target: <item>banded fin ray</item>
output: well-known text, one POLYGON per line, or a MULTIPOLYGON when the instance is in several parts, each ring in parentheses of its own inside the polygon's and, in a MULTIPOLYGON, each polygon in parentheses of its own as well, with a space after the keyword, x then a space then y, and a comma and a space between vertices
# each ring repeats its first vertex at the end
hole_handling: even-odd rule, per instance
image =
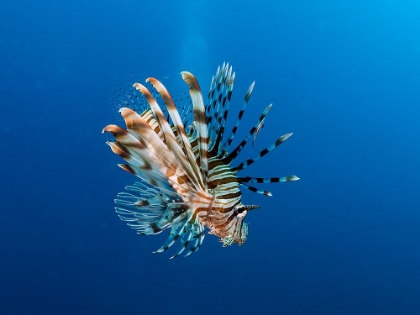
MULTIPOLYGON (((180 207, 184 204, 179 196, 173 193, 164 191, 149 184, 147 184, 142 180, 131 186, 126 186, 126 192, 120 192, 115 200, 116 206, 115 210, 121 220, 126 221, 129 226, 137 231, 138 234, 146 235, 159 234, 170 226, 169 221, 163 222, 162 219, 165 213, 168 213, 168 208, 180 207)), ((172 216, 177 213, 173 212, 172 216)))
MULTIPOLYGON (((184 153, 184 156, 187 160, 189 164, 188 168, 192 168, 193 172, 190 174, 192 179, 197 182, 199 187, 203 189, 205 188, 202 176, 200 171, 195 160, 192 148, 187 136, 179 114, 173 101, 170 95, 166 89, 161 82, 153 78, 148 78, 145 82, 150 82, 153 86, 158 92, 162 98, 167 108, 168 112, 177 131, 178 142, 180 146, 184 153)), ((179 156, 180 162, 181 160, 181 156, 179 156)), ((181 162, 185 165, 184 161, 181 162)))
POLYGON ((225 157, 224 158, 225 163, 229 164, 238 156, 250 139, 254 134, 257 130, 258 126, 260 125, 261 121, 263 121, 270 110, 272 106, 270 103, 260 115, 258 120, 254 127, 251 128, 246 138, 241 141, 237 147, 233 150, 225 157))
POLYGON ((171 221, 171 229, 167 239, 161 247, 157 250, 152 253, 160 253, 167 250, 169 248, 177 241, 188 222, 191 218, 194 212, 190 210, 186 210, 181 213, 177 216, 173 218, 171 218, 172 220, 167 219, 166 221, 171 221))
POLYGON ((208 125, 210 142, 209 146, 210 150, 219 150, 219 144, 223 135, 225 124, 228 114, 229 106, 235 79, 235 74, 232 70, 232 67, 227 63, 223 63, 222 68, 218 67, 216 74, 212 79, 212 82, 209 93, 209 102, 206 111, 206 116, 208 121, 208 125))
POLYGON ((287 182, 299 180, 299 177, 298 177, 294 175, 289 175, 291 176, 279 177, 268 178, 256 177, 238 177, 238 180, 242 183, 257 183, 259 184, 264 183, 268 183, 287 182))
POLYGON ((230 68, 226 82, 226 92, 223 97, 221 103, 222 101, 222 106, 220 111, 218 114, 217 125, 218 127, 216 140, 214 142, 214 148, 218 148, 218 154, 220 154, 220 149, 222 149, 221 144, 223 137, 225 129, 228 116, 229 110, 230 101, 234 85, 235 73, 231 74, 232 70, 230 68))
POLYGON ((207 188, 207 183, 208 159, 207 160, 209 137, 208 139, 207 123, 205 113, 205 109, 202 95, 200 87, 195 77, 189 72, 183 71, 181 74, 184 81, 189 85, 190 89, 190 95, 192 100, 194 116, 195 120, 196 140, 198 143, 200 167, 205 188, 207 188))
POLYGON ((169 150, 167 146, 150 127, 142 117, 132 110, 123 108, 120 111, 126 123, 128 131, 136 135, 140 141, 148 148, 151 155, 153 155, 169 169, 174 173, 165 174, 169 179, 173 178, 175 182, 181 183, 179 181, 180 177, 184 183, 190 183, 190 184, 182 185, 184 191, 181 191, 174 187, 177 192, 182 193, 186 192, 191 188, 191 182, 184 178, 186 176, 191 179, 193 172, 183 158, 180 151, 176 149, 174 144, 174 150, 169 150))
MULTIPOLYGON (((191 163, 188 163, 186 157, 182 151, 178 143, 175 139, 175 136, 159 105, 157 103, 155 99, 150 92, 146 87, 138 83, 134 84, 134 85, 138 91, 142 93, 145 97, 150 106, 155 117, 163 133, 164 141, 168 147, 168 151, 174 153, 174 156, 178 162, 183 168, 188 175, 195 184, 197 186, 201 185, 200 184, 197 179, 196 172, 192 167, 191 169, 191 163)), ((159 83, 153 82, 157 85, 159 83)))
POLYGON ((190 246, 189 250, 185 256, 186 257, 199 250, 203 242, 205 235, 205 230, 203 224, 202 224, 196 219, 192 226, 192 239, 194 242, 194 244, 190 246))
POLYGON ((271 145, 268 147, 260 151, 258 156, 254 158, 246 160, 247 161, 243 162, 236 166, 232 167, 232 170, 237 171, 243 170, 245 168, 251 165, 264 156, 270 152, 288 139, 293 135, 293 133, 289 133, 281 136, 271 145))
POLYGON ((243 187, 255 193, 261 194, 267 196, 272 196, 272 193, 270 191, 262 190, 256 188, 250 185, 240 182, 239 184, 243 187))
POLYGON ((238 129, 244 113, 247 107, 247 105, 252 94, 255 84, 255 80, 250 86, 247 91, 244 97, 244 101, 243 106, 239 112, 236 124, 232 129, 231 133, 226 142, 223 146, 223 148, 227 153, 230 147, 230 146, 233 141, 235 136, 238 129))
POLYGON ((193 223, 190 221, 184 226, 182 231, 180 235, 179 248, 178 252, 169 258, 172 259, 173 259, 177 257, 185 250, 189 243, 192 237, 193 233, 192 234, 193 227, 193 223))
POLYGON ((149 169, 156 172, 165 178, 170 182, 175 190, 180 193, 187 191, 189 187, 184 178, 186 175, 182 168, 178 166, 172 153, 168 151, 160 138, 150 128, 148 124, 144 121, 142 117, 132 110, 126 108, 121 110, 126 121, 128 131, 132 131, 132 134, 119 127, 114 125, 109 125, 102 131, 108 131, 115 137, 118 143, 110 143, 112 150, 131 164, 129 166, 121 165, 122 168, 142 178, 142 172, 148 173, 147 179, 155 177, 149 171, 149 169), (147 166, 139 169, 136 163, 138 159, 147 166), (158 152, 165 152, 165 154, 155 154, 158 152), (133 135, 141 135, 138 139, 133 135), (116 148, 120 148, 121 150, 115 151, 116 148), (121 147, 121 144, 124 148, 123 151, 121 147))
POLYGON ((109 125, 102 130, 112 133, 117 140, 117 142, 113 142, 107 141, 107 143, 111 148, 114 153, 120 156, 132 166, 120 166, 125 170, 138 176, 145 178, 149 183, 169 189, 168 180, 165 175, 166 173, 165 168, 156 157, 148 152, 148 150, 129 133, 125 130, 115 125, 109 125))

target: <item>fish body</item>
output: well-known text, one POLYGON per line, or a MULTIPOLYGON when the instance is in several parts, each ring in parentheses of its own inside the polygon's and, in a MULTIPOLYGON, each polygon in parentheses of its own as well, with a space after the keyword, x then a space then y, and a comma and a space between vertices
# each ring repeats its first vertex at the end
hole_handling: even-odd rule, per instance
POLYGON ((148 104, 137 111, 123 106, 119 111, 126 124, 126 129, 113 125, 108 125, 102 131, 112 133, 115 140, 107 142, 113 152, 123 158, 127 163, 118 165, 126 171, 138 177, 139 181, 132 185, 126 187, 125 191, 118 194, 115 200, 117 215, 140 234, 146 235, 157 234, 169 229, 169 237, 155 253, 163 252, 178 241, 180 248, 173 258, 187 250, 186 256, 198 250, 203 242, 206 229, 212 234, 218 237, 225 247, 235 243, 241 245, 246 242, 248 234, 248 224, 244 221, 249 211, 260 207, 256 205, 246 205, 242 203, 241 187, 269 196, 271 193, 253 187, 248 183, 261 183, 294 181, 300 179, 295 175, 277 178, 255 178, 237 176, 239 172, 259 159, 289 138, 292 134, 286 134, 277 139, 273 144, 260 152, 258 156, 237 164, 236 159, 251 137, 257 135, 271 107, 271 104, 261 113, 255 126, 251 128, 247 136, 234 149, 230 148, 254 87, 253 82, 244 98, 244 104, 238 115, 238 119, 229 136, 225 135, 226 122, 235 79, 235 74, 229 64, 223 64, 213 77, 206 104, 197 80, 190 72, 181 72, 182 77, 189 87, 191 106, 184 111, 184 115, 180 114, 171 96, 161 82, 153 78, 146 79, 157 92, 165 106, 159 105, 147 87, 139 83, 134 83, 132 93, 141 93, 148 104))

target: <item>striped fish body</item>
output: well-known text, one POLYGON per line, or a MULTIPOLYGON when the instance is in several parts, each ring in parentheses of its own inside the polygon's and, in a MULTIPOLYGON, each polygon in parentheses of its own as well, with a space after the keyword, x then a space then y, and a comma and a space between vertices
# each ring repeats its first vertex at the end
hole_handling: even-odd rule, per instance
POLYGON ((289 138, 292 134, 286 134, 277 139, 272 145, 261 151, 257 157, 235 165, 237 157, 253 135, 260 130, 263 121, 271 108, 271 104, 262 112, 256 124, 238 146, 231 150, 230 148, 254 87, 254 82, 250 87, 244 98, 244 104, 238 115, 238 120, 228 137, 224 135, 235 76, 229 64, 223 64, 212 79, 208 100, 205 106, 199 83, 190 72, 182 72, 182 77, 189 86, 192 106, 181 115, 164 85, 154 78, 149 78, 145 81, 151 83, 163 101, 164 106, 158 104, 152 93, 143 85, 135 83, 130 95, 138 92, 146 99, 147 105, 137 112, 127 107, 134 98, 128 94, 122 101, 120 112, 126 124, 126 129, 113 125, 108 125, 102 130, 112 134, 116 140, 107 142, 113 152, 125 160, 127 164, 119 164, 121 168, 138 177, 139 181, 119 194, 115 200, 117 215, 140 234, 146 235, 157 234, 169 229, 169 235, 166 241, 156 252, 163 252, 178 241, 181 248, 171 258, 178 256, 188 248, 186 257, 199 249, 203 241, 206 229, 212 234, 218 237, 225 247, 234 243, 241 245, 248 239, 248 225, 244 220, 248 212, 259 207, 255 205, 246 205, 242 204, 240 187, 246 188, 254 192, 270 196, 269 192, 253 188, 249 183, 283 182, 299 180, 295 175, 278 178, 263 178, 239 177, 238 172, 249 166, 289 138))

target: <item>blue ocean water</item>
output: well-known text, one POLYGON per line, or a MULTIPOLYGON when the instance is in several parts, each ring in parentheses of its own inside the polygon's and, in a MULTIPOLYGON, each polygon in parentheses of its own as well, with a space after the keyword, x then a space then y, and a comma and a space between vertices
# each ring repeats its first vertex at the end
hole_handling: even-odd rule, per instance
MULTIPOLYGON (((420 314, 420 202, 419 197, 420 45, 419 2, 414 0, 322 1, 131 1, 47 1, 19 0, 0 2, 0 153, 1 203, 0 234, 0 314, 335 314, 420 314), (208 234, 200 251, 187 258, 167 259, 174 253, 156 255, 150 254, 164 241, 164 236, 138 236, 119 219, 113 209, 115 195, 136 179, 115 166, 121 161, 107 147, 101 131, 106 124, 121 123, 114 111, 115 86, 134 76, 142 80, 149 76, 163 78, 170 91, 183 92, 188 91, 178 73, 187 69, 195 74, 206 92, 212 74, 224 60, 234 65, 236 80, 231 106, 231 125, 249 84, 256 79, 256 87, 241 127, 250 127, 261 110, 273 101, 274 106, 255 144, 259 150, 285 132, 295 132, 291 139, 244 173, 254 176, 281 176, 296 174, 302 179, 297 182, 263 186, 273 192, 273 198, 244 192, 244 203, 262 205, 260 210, 249 213, 249 236, 246 245, 223 248, 216 238, 208 234)), ((243 155, 244 159, 258 153, 251 145, 243 155)))

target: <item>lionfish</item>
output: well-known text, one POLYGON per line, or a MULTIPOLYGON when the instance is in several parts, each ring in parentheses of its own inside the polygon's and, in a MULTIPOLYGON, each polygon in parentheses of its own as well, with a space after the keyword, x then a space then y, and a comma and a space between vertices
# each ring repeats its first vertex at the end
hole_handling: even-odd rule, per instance
MULTIPOLYGON (((119 110, 126 124, 126 130, 115 125, 108 125, 102 130, 112 134, 115 140, 107 142, 113 152, 123 158, 128 164, 118 164, 123 169, 141 179, 133 185, 127 186, 124 192, 119 193, 115 201, 118 216, 141 235, 158 234, 169 228, 169 236, 162 246, 153 253, 160 253, 168 249, 179 239, 180 250, 170 258, 177 257, 189 246, 186 256, 198 250, 202 244, 205 234, 205 228, 209 229, 209 233, 218 237, 225 247, 234 243, 241 245, 246 242, 248 234, 248 223, 244 222, 248 211, 259 208, 259 205, 246 205, 242 203, 240 186, 259 194, 271 196, 270 192, 257 189, 249 184, 297 181, 298 177, 294 175, 283 177, 267 178, 239 176, 238 173, 258 160, 288 139, 293 133, 283 134, 271 145, 260 151, 256 157, 237 164, 236 159, 247 143, 260 128, 272 105, 267 106, 247 135, 234 149, 230 148, 254 88, 255 81, 250 86, 244 97, 243 106, 238 115, 238 119, 229 136, 224 137, 230 102, 234 85, 235 73, 230 65, 224 63, 212 78, 208 99, 205 105, 200 87, 196 78, 190 72, 181 72, 182 78, 188 86, 192 105, 184 114, 178 110, 171 96, 161 82, 154 78, 146 79, 158 93, 153 94, 143 84, 135 83, 131 91, 142 94, 148 105, 144 106, 141 112, 130 109, 128 100, 119 110), (161 107, 156 100, 159 96, 166 107, 161 107)), ((132 97, 126 94, 133 104, 132 97)))

